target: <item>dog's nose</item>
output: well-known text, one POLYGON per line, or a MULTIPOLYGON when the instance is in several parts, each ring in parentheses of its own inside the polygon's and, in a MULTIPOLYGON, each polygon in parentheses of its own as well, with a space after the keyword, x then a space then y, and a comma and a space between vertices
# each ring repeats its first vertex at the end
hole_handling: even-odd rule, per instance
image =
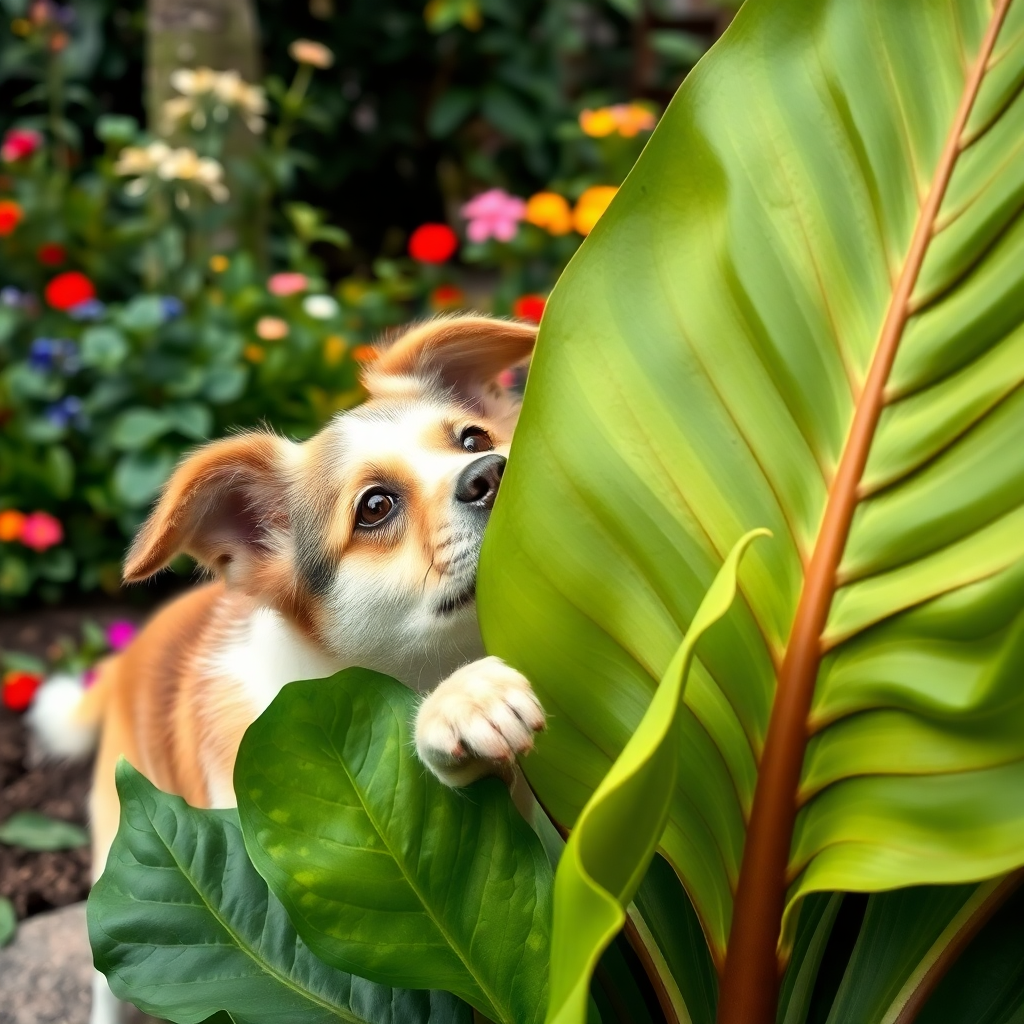
POLYGON ((489 454, 472 462, 460 475, 456 483, 455 496, 458 501, 477 506, 484 509, 492 509, 506 464, 505 457, 495 454, 489 454))

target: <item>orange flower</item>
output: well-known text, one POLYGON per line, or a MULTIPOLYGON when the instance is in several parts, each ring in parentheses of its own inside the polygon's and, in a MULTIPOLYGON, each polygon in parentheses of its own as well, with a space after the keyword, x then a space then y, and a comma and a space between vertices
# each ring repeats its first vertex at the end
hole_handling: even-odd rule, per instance
POLYGON ((226 271, 230 265, 228 257, 222 254, 215 254, 209 258, 209 266, 211 271, 218 274, 226 271))
POLYGON ((525 217, 525 221, 547 230, 550 234, 558 236, 566 234, 572 230, 572 215, 568 202, 559 194, 552 192, 538 192, 527 201, 525 217))
POLYGON ((266 358, 266 353, 263 348, 256 344, 249 344, 244 347, 243 351, 243 355, 246 360, 255 364, 261 363, 266 358))
POLYGON ((359 363, 369 363, 379 358, 379 353, 376 348, 370 345, 358 345, 352 352, 352 358, 359 363))
POLYGON ((329 366, 337 365, 343 357, 347 349, 347 342, 341 336, 335 335, 330 335, 325 340, 323 346, 323 358, 325 363, 329 366))
POLYGON ((634 137, 641 131, 650 131, 654 129, 656 122, 656 118, 653 112, 647 108, 636 103, 617 105, 611 109, 618 122, 618 132, 625 137, 634 137))
POLYGON ((0 541, 10 542, 20 539, 26 517, 22 512, 12 509, 0 511, 0 541))
POLYGON ((585 191, 580 197, 573 212, 573 225, 577 232, 585 236, 589 234, 610 203, 617 191, 617 186, 593 186, 585 191))
POLYGON ((0 236, 6 236, 12 234, 24 217, 23 209, 16 201, 8 199, 0 199, 0 236))
POLYGON ((264 341, 276 341, 287 337, 289 330, 288 323, 279 317, 263 316, 257 322, 255 328, 257 336, 264 341))
POLYGON ((581 128, 586 135, 596 138, 605 137, 614 133, 618 130, 618 122, 610 107, 606 107, 595 110, 585 109, 579 115, 579 123, 581 128))

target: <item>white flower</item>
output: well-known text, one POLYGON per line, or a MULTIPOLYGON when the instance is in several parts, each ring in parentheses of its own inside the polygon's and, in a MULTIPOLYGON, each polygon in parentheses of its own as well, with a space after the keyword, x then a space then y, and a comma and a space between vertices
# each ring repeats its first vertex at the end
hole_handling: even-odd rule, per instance
POLYGON ((206 66, 194 69, 180 68, 172 72, 169 79, 172 86, 179 92, 186 96, 199 96, 213 91, 219 73, 206 66))
MULTIPOLYGON (((216 202, 225 202, 230 195, 223 181, 225 169, 216 159, 199 156, 194 149, 186 147, 171 149, 165 142, 154 142, 144 149, 137 147, 127 147, 121 152, 114 172, 126 176, 137 176, 135 181, 128 183, 125 190, 131 195, 141 195, 147 187, 146 176, 153 175, 165 182, 179 181, 196 183, 204 188, 216 202)), ((181 208, 187 207, 187 196, 179 191, 176 195, 176 201, 181 208)))
POLYGON ((302 307, 307 315, 315 319, 326 320, 335 316, 339 310, 339 304, 332 296, 321 294, 315 294, 306 296, 302 303, 302 307))
POLYGON ((196 108, 196 99, 211 99, 215 101, 212 112, 215 121, 223 122, 231 109, 237 110, 253 133, 263 132, 265 125, 263 117, 268 107, 263 87, 245 82, 236 70, 218 72, 206 66, 195 69, 180 68, 171 73, 170 80, 172 86, 183 95, 165 102, 163 110, 166 131, 172 130, 179 121, 190 115, 193 128, 198 131, 206 126, 206 113, 196 108))

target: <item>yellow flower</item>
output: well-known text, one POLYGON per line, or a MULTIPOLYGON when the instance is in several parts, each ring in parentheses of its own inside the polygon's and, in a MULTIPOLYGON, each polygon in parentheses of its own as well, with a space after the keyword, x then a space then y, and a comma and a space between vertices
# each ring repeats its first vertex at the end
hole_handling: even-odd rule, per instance
POLYGON ((248 344, 243 350, 243 355, 246 360, 255 364, 261 363, 266 358, 266 351, 257 344, 248 344))
POLYGON ((560 195, 553 192, 539 192, 531 197, 526 204, 525 221, 547 230, 550 234, 558 236, 568 233, 572 228, 572 215, 568 202, 560 195))
POLYGON ((271 316, 263 316, 257 322, 255 328, 257 336, 264 341, 276 341, 287 337, 289 330, 287 322, 280 318, 271 316))
POLYGON ((595 110, 586 109, 580 112, 579 119, 580 127, 586 135, 596 138, 604 137, 615 133, 619 126, 617 118, 611 109, 606 107, 595 110))
POLYGON ((323 69, 331 67, 334 61, 334 54, 329 48, 320 43, 306 39, 299 39, 292 42, 288 49, 289 54, 297 63, 310 65, 316 68, 323 69))
POLYGON ((229 268, 230 262, 227 256, 221 254, 215 254, 209 258, 209 269, 215 273, 223 273, 229 268))
POLYGON ((573 225, 577 232, 585 236, 589 234, 610 203, 617 191, 617 186, 593 186, 585 191, 580 197, 573 212, 573 225))
POLYGON ((337 335, 330 335, 325 339, 323 347, 323 358, 325 363, 329 366, 337 365, 343 357, 348 347, 345 339, 337 335))
POLYGON ((31 22, 24 18, 14 18, 11 23, 11 29, 14 34, 24 37, 29 35, 32 29, 31 22))

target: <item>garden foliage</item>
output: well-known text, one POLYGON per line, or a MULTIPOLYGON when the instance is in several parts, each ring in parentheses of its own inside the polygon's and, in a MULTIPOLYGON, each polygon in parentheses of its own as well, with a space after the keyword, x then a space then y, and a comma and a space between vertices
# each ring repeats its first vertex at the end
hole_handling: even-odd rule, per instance
MULTIPOLYGON (((337 20, 297 19, 332 44, 294 38, 299 23, 264 4, 271 70, 263 82, 247 82, 237 71, 183 66, 169 73, 163 106, 140 128, 138 102, 116 86, 116 68, 141 83, 140 12, 94 0, 68 7, 48 0, 9 0, 0 27, 0 89, 10 100, 0 119, 0 508, 19 515, 0 520, 0 603, 117 587, 119 555, 177 459, 191 444, 261 421, 296 438, 310 435, 333 413, 358 401, 357 365, 374 354, 365 346, 389 326, 434 312, 475 306, 537 320, 555 277, 599 217, 654 126, 657 103, 600 105, 621 95, 629 21, 602 5, 551 4, 529 39, 520 34, 528 13, 499 5, 432 3, 425 14, 402 5, 354 4, 337 20), (396 182, 384 201, 381 164, 429 173, 431 187, 396 182), (427 108, 395 69, 436 79, 427 108), (599 58, 582 58, 594 33, 604 39, 599 58)), ((663 59, 661 77, 677 74, 685 60, 663 59)))
MULTIPOLYGON (((1021 429, 1024 411, 1020 122, 1024 115, 1024 5, 1022 1, 752 0, 679 92, 624 186, 558 284, 545 315, 513 451, 483 552, 479 601, 486 645, 528 675, 551 717, 524 769, 543 806, 571 836, 555 871, 551 937, 542 914, 550 884, 538 846, 493 780, 447 794, 417 766, 403 739, 412 698, 395 683, 357 671, 286 687, 244 740, 235 784, 247 850, 300 936, 332 965, 382 983, 446 988, 502 1024, 642 1020, 642 1012, 587 997, 600 948, 624 925, 656 1011, 667 1021, 730 1024, 1008 1024, 1019 1021, 1024 992, 1022 632, 1021 429), (551 961, 546 1001, 532 976, 513 979, 521 963, 551 961), (738 560, 744 539, 766 527, 772 532, 738 560)), ((101 938, 120 923, 111 892, 158 892, 160 873, 140 867, 131 881, 116 854, 89 908, 102 964, 114 980, 130 962, 142 987, 159 977, 156 946, 147 955, 139 919, 125 920, 124 949, 101 938)), ((205 1009, 236 1011, 211 987, 205 1009)))

